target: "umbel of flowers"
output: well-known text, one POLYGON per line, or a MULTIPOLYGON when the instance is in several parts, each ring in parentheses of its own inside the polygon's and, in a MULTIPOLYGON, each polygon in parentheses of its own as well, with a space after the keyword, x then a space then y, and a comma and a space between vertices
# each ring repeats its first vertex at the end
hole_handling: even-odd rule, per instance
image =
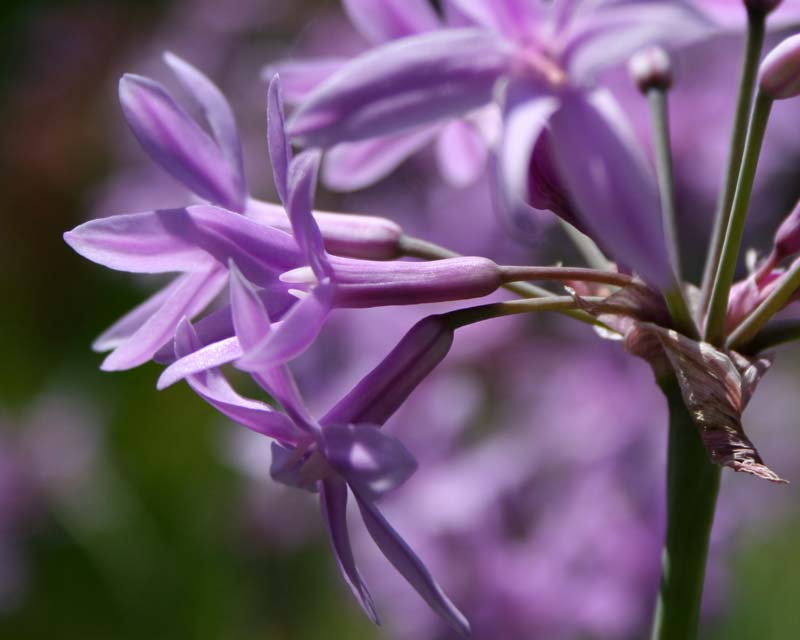
MULTIPOLYGON (((781 483, 744 432, 741 415, 773 359, 763 349, 800 337, 800 320, 771 320, 800 292, 800 209, 778 228, 772 251, 741 281, 733 281, 760 150, 773 102, 800 94, 800 35, 787 39, 759 64, 766 18, 779 2, 746 1, 748 32, 730 154, 704 278, 697 288, 683 279, 673 191, 667 95, 673 80, 666 51, 644 45, 678 45, 702 37, 716 29, 700 2, 615 2, 446 0, 440 15, 426 1, 348 0, 345 7, 377 46, 323 74, 312 63, 286 66, 289 85, 314 87, 293 95, 300 103, 285 123, 279 76, 271 76, 266 94, 267 146, 280 203, 261 202, 248 195, 239 138, 231 107, 214 84, 188 63, 169 53, 164 59, 207 121, 202 128, 158 82, 128 74, 119 83, 125 118, 147 154, 198 198, 197 204, 91 220, 64 235, 67 242, 82 256, 116 270, 179 275, 97 338, 95 349, 111 352, 102 365, 107 370, 129 369, 152 359, 166 365, 159 389, 184 379, 198 395, 234 421, 273 440, 272 477, 279 482, 317 494, 338 567, 366 614, 377 623, 378 614, 353 559, 345 510, 351 495, 376 546, 433 610, 462 635, 469 635, 468 618, 449 600, 422 562, 379 511, 379 499, 413 475, 417 463, 401 442, 380 428, 446 356, 459 327, 511 314, 554 311, 595 326, 603 337, 619 340, 630 353, 649 361, 670 405, 668 516, 662 585, 654 626, 655 638, 690 638, 696 636, 706 555, 721 466, 781 483), (313 204, 324 148, 340 159, 357 145, 390 146, 424 128, 476 122, 487 110, 501 114, 499 135, 492 141, 490 163, 498 211, 513 218, 548 209, 569 226, 592 261, 589 267, 502 265, 480 256, 467 257, 408 234, 387 218, 317 211, 313 204), (462 301, 485 297, 504 286, 519 299, 462 306, 418 321, 382 362, 322 416, 311 414, 288 365, 311 345, 336 309, 462 301), (655 168, 647 161, 614 97, 593 82, 598 70, 630 59, 632 76, 651 106, 655 168), (219 367, 230 364, 251 376, 269 397, 257 401, 238 394, 219 367), (307 149, 294 156, 290 140, 307 149), (558 288, 542 288, 532 282, 554 282, 558 288)), ((420 145, 403 144, 406 155, 420 145)))

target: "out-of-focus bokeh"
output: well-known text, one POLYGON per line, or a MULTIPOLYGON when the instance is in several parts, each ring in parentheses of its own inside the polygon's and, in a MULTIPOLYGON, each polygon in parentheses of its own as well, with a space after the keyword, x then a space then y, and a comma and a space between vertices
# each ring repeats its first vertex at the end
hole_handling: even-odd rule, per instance
MULTIPOLYGON (((223 419, 182 385, 156 392, 156 364, 121 373, 102 373, 91 340, 159 284, 98 268, 75 255, 62 241, 61 233, 91 217, 185 204, 189 195, 147 159, 124 124, 115 93, 118 77, 129 70, 173 86, 160 54, 170 49, 205 71, 229 96, 240 125, 251 192, 266 199, 275 199, 266 158, 263 66, 290 57, 354 53, 365 47, 334 0, 72 0, 6 0, 0 4, 0 354, 0 639, 139 638, 278 640, 377 638, 440 640, 450 637, 413 592, 396 580, 353 517, 356 551, 386 624, 374 630, 352 602, 323 537, 315 500, 270 482, 268 444, 223 419)), ((479 639, 643 638, 657 584, 663 513, 665 408, 646 366, 586 329, 549 317, 538 321, 501 320, 463 332, 449 358, 388 425, 420 460, 420 473, 385 502, 386 512, 469 616, 479 639)), ((704 639, 800 638, 796 604, 800 594, 800 500, 794 485, 778 487, 726 472, 708 577, 704 639)), ((440 183, 434 149, 404 164, 381 185, 345 196, 322 192, 319 202, 326 208, 376 213, 397 219, 409 230, 457 249, 512 263, 546 263, 575 256, 555 226, 536 249, 526 245, 524 230, 504 228, 493 214, 486 180, 457 191, 440 183)), ((424 311, 394 308, 336 314, 313 350, 297 363, 296 372, 316 407, 326 407, 381 358, 424 311)), ((783 476, 800 483, 800 350, 785 350, 748 409, 746 423, 765 458, 783 476)), ((708 100, 708 118, 720 126, 729 121, 736 77, 724 65, 738 58, 739 41, 727 34, 715 58, 701 45, 679 58, 677 86, 685 72, 684 102, 708 100), (696 68, 706 62, 720 83, 706 96, 696 68)), ((703 203, 703 186, 719 176, 700 178, 688 120, 676 122, 677 173, 685 199, 703 203)), ((749 242, 758 247, 796 193, 773 182, 763 187, 773 204, 755 223, 749 242)), ((681 221, 694 249, 709 220, 694 210, 681 221)))

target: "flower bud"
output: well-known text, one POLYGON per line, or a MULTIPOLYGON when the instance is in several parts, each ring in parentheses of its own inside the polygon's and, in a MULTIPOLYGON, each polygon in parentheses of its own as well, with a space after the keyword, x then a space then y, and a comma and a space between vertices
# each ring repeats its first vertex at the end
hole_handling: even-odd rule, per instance
POLYGON ((670 58, 666 50, 658 46, 650 46, 636 53, 629 61, 628 69, 632 78, 642 93, 647 93, 650 89, 667 90, 671 87, 673 78, 670 58))
POLYGON ((759 89, 771 98, 777 100, 790 98, 800 94, 800 33, 786 39, 774 48, 762 61, 759 72, 759 89))
POLYGON ((779 261, 786 257, 800 252, 800 201, 791 213, 780 225, 775 235, 774 242, 774 249, 779 261))

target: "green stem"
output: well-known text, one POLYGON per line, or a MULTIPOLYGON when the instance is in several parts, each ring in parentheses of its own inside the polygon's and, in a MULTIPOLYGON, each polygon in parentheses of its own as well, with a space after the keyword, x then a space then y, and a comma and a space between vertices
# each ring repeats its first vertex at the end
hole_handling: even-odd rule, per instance
POLYGON ((789 269, 781 278, 780 283, 776 288, 731 334, 726 343, 726 348, 733 349, 738 349, 754 337, 767 322, 771 318, 786 305, 800 286, 800 261, 789 269))
POLYGON ((676 216, 672 159, 670 140, 667 98, 667 90, 653 87, 647 91, 647 98, 650 106, 656 167, 662 211, 662 220, 669 258, 675 277, 679 283, 682 279, 681 262, 679 248, 680 244, 676 216))
POLYGON ((594 241, 571 224, 560 218, 557 218, 562 228, 578 250, 586 262, 589 267, 600 270, 607 270, 610 266, 610 262, 605 256, 594 241))
POLYGON ((739 178, 711 295, 705 335, 707 341, 718 346, 722 343, 730 289, 732 284, 740 250, 745 221, 760 153, 773 100, 760 90, 757 94, 749 127, 739 178))
POLYGON ((697 638, 708 548, 719 485, 720 467, 711 462, 700 438, 696 425, 686 409, 676 379, 672 376, 660 383, 668 401, 670 417, 667 470, 667 529, 662 561, 662 575, 651 640, 693 640, 697 638))
POLYGON ((746 355, 756 354, 768 348, 794 341, 800 339, 800 320, 788 319, 787 320, 775 321, 757 333, 754 337, 741 347, 737 347, 737 350, 746 355))
POLYGON ((739 175, 742 155, 744 149, 747 124, 761 52, 763 47, 765 30, 765 17, 763 13, 749 12, 748 26, 744 57, 742 65, 731 142, 723 187, 715 214, 713 230, 703 276, 701 292, 701 309, 704 314, 708 306, 724 241, 739 175))

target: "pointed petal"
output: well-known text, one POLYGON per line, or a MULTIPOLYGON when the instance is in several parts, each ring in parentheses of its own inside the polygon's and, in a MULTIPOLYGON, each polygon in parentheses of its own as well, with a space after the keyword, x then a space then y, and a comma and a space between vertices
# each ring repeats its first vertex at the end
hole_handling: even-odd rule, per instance
POLYGON ((134 334, 112 352, 102 363, 101 368, 106 371, 124 370, 135 367, 151 359, 161 347, 172 339, 179 323, 184 316, 192 317, 203 310, 221 292, 227 280, 227 273, 222 267, 216 267, 205 273, 186 274, 178 279, 182 282, 172 292, 159 309, 144 322, 134 334))
POLYGON ((206 205, 115 216, 90 221, 65 234, 63 239, 79 254, 99 264, 118 270, 146 273, 207 270, 213 258, 225 265, 232 256, 237 264, 255 279, 265 283, 274 280, 274 273, 300 266, 301 257, 292 238, 284 232, 261 224, 225 209, 206 205))
POLYGON ((549 118, 558 109, 558 99, 537 87, 511 82, 507 88, 504 101, 504 125, 495 165, 497 172, 498 200, 503 218, 512 222, 512 228, 517 226, 517 221, 529 221, 533 215, 531 208, 540 209, 545 208, 539 199, 532 199, 530 176, 532 160, 537 143, 545 131, 549 118))
POLYGON ((373 44, 377 44, 415 34, 437 29, 441 24, 429 0, 343 0, 344 7, 351 21, 365 38, 373 44))
POLYGON ((328 259, 320 229, 312 214, 314 196, 316 189, 318 172, 322 154, 317 150, 309 150, 303 152, 293 160, 289 168, 289 187, 287 207, 294 237, 316 277, 321 280, 334 274, 328 259))
POLYGON ((418 385, 444 358, 452 345, 453 331, 436 316, 430 316, 415 324, 393 350, 338 403, 322 419, 323 424, 333 424, 368 423, 382 425, 388 420, 418 385))
POLYGON ((470 624, 464 616, 447 597, 420 559, 396 531, 391 526, 373 503, 353 489, 362 517, 369 533, 385 557, 421 596, 438 615, 463 637, 470 637, 470 624))
POLYGON ((328 479, 321 482, 320 495, 320 502, 323 520, 327 530, 337 564, 343 577, 366 614, 374 624, 380 624, 370 595, 356 566, 350 543, 346 519, 347 489, 345 483, 337 479, 328 479))
POLYGON ((163 371, 157 382, 157 389, 162 390, 185 378, 213 368, 217 368, 233 361, 242 356, 242 350, 238 340, 235 336, 203 346, 198 336, 197 341, 198 347, 193 351, 175 361, 163 371))
MULTIPOLYGON (((230 263, 230 283, 231 311, 236 335, 242 348, 246 352, 252 349, 268 336, 271 330, 270 320, 254 287, 245 278, 234 263, 230 263)), ((282 365, 263 369, 257 372, 252 372, 253 377, 265 390, 276 398, 300 428, 311 433, 318 433, 319 427, 304 405, 295 381, 287 367, 282 365)))
MULTIPOLYGON (((178 277, 118 320, 95 340, 91 346, 94 351, 101 352, 113 350, 127 340, 153 315, 163 306, 164 302, 170 298, 183 282, 184 278, 178 277)), ((172 344, 168 348, 172 351, 172 344)))
MULTIPOLYGON (((193 390, 203 399, 232 420, 252 430, 276 439, 285 444, 295 444, 302 435, 288 417, 264 403, 245 398, 236 393, 218 369, 211 369, 188 377, 187 381, 193 390)), ((177 330, 175 340, 175 355, 179 360, 187 357, 202 345, 190 322, 184 318, 177 330)))
POLYGON ((120 81, 119 96, 125 117, 132 131, 144 149, 161 167, 203 199, 233 209, 243 205, 243 192, 235 168, 231 167, 218 146, 208 135, 173 99, 161 85, 147 78, 126 73, 120 81))
POLYGON ((452 121, 446 125, 439 136, 436 149, 439 169, 447 182, 457 188, 463 188, 475 182, 483 173, 486 167, 488 152, 488 147, 480 132, 475 125, 466 120, 460 119, 452 121))
POLYGON ((332 308, 335 288, 331 282, 327 280, 317 285, 305 298, 297 302, 286 315, 261 342, 237 362, 237 367, 246 371, 259 371, 289 362, 310 347, 320 332, 332 308))
POLYGON ((270 81, 267 94, 267 138, 269 154, 275 187, 284 206, 288 203, 288 180, 289 166, 292 156, 291 150, 285 131, 285 121, 281 88, 280 76, 274 75, 270 81))
POLYGON ((382 432, 378 426, 365 424, 353 425, 338 425, 326 424, 322 430, 322 440, 321 451, 331 466, 370 500, 374 500, 401 485, 413 474, 417 467, 416 461, 412 455, 400 441, 382 432))
POLYGON ((309 59, 291 60, 268 66, 262 71, 261 78, 269 82, 276 74, 280 75, 283 98, 288 104, 296 104, 305 99, 316 87, 347 63, 347 58, 326 57, 309 59))
POLYGON ((591 236, 617 260, 633 267, 647 282, 663 289, 671 286, 672 274, 666 251, 657 190, 652 177, 636 149, 614 129, 613 125, 597 107, 578 94, 569 94, 562 98, 561 108, 551 117, 552 145, 559 173, 567 186, 581 221, 591 236))
POLYGON ((441 128, 441 124, 434 124, 399 133, 382 136, 367 140, 336 145, 325 156, 323 167, 323 181, 329 188, 340 191, 353 191, 365 188, 388 176, 403 162, 430 142, 441 128))
POLYGON ((228 165, 236 198, 228 206, 239 213, 243 210, 247 193, 245 181, 241 144, 235 119, 229 103, 217 86, 206 76, 187 62, 170 52, 165 52, 164 59, 182 85, 201 108, 222 154, 228 165))
POLYGON ((386 134, 468 111, 490 102, 496 79, 507 71, 512 59, 512 49, 508 43, 485 31, 469 29, 449 29, 403 38, 374 49, 354 59, 317 88, 294 113, 289 122, 289 135, 304 145, 331 146, 339 142, 357 140, 386 134))

